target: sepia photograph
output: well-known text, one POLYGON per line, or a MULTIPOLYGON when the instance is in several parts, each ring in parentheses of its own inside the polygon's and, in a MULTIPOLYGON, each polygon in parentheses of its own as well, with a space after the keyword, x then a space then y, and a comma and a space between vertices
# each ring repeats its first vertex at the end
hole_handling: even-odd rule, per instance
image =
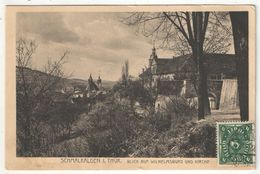
POLYGON ((250 94, 254 93, 254 83, 248 82, 255 74, 249 59, 255 61, 254 54, 249 57, 250 51, 255 48, 255 43, 251 41, 249 10, 225 10, 192 10, 192 8, 181 10, 170 10, 166 8, 161 10, 128 10, 95 11, 91 10, 67 11, 21 10, 14 13, 15 25, 13 36, 15 41, 15 67, 15 158, 32 157, 50 157, 61 158, 63 163, 67 158, 84 159, 114 158, 147 159, 152 158, 177 159, 216 159, 214 165, 255 165, 254 111, 250 116, 250 107, 254 107, 250 94))
POLYGON ((30 156, 37 157, 41 156, 106 157, 216 157, 215 121, 237 120, 248 121, 248 12, 184 12, 124 13, 17 13, 16 57, 17 63, 16 67, 17 147, 17 156, 30 156))

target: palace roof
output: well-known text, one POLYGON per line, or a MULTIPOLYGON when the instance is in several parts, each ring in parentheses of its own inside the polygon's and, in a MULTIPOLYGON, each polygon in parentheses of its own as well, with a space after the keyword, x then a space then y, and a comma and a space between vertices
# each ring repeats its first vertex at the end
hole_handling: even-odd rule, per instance
MULTIPOLYGON (((196 63, 195 61, 190 54, 189 55, 185 55, 177 57, 169 58, 160 58, 154 59, 156 65, 155 72, 153 72, 153 75, 161 75, 166 74, 181 73, 196 72, 196 63)), ((230 73, 235 74, 236 72, 236 60, 235 55, 229 54, 206 54, 205 57, 205 66, 207 73, 215 74, 226 73, 230 73)), ((149 67, 141 74, 140 75, 141 79, 144 76, 151 75, 151 68, 149 67)))

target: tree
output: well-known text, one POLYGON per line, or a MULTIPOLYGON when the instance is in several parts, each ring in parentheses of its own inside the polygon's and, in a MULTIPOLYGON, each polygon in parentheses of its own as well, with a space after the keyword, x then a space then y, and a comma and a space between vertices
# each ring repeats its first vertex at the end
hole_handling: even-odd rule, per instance
POLYGON ((235 52, 237 59, 237 71, 238 85, 239 99, 240 113, 241 121, 248 121, 248 91, 248 12, 230 12, 234 42, 235 52))
POLYGON ((129 60, 125 61, 124 65, 122 67, 122 75, 121 73, 122 78, 121 76, 122 80, 121 78, 123 85, 124 83, 125 87, 128 85, 129 77, 129 65, 128 61, 129 60))
POLYGON ((40 130, 43 124, 45 124, 46 114, 50 109, 52 105, 53 94, 62 81, 64 76, 64 74, 62 70, 62 66, 65 58, 68 53, 67 51, 56 61, 48 61, 47 65, 44 68, 45 72, 41 72, 36 70, 31 70, 31 64, 33 55, 35 52, 37 47, 35 42, 26 40, 21 38, 17 40, 16 45, 16 59, 17 63, 16 72, 16 79, 17 83, 16 87, 17 107, 17 141, 19 142, 20 146, 19 154, 23 156, 31 156, 35 155, 37 150, 41 145, 43 140, 43 136, 46 132, 40 130))
POLYGON ((28 43, 23 39, 19 39, 16 43, 16 59, 18 68, 17 77, 18 81, 17 86, 17 117, 17 125, 18 127, 18 123, 23 123, 19 126, 21 126, 24 132, 24 136, 18 136, 18 140, 20 137, 20 141, 22 145, 21 150, 25 152, 26 153, 30 151, 31 147, 31 136, 30 132, 31 128, 31 120, 29 112, 30 112, 31 108, 32 101, 30 101, 29 92, 29 87, 27 83, 25 72, 25 68, 27 68, 31 65, 31 61, 33 53, 35 52, 36 46, 35 42, 31 41, 28 43), (20 103, 24 105, 23 106, 21 110, 21 115, 19 118, 19 109, 20 103))
MULTIPOLYGON (((208 90, 207 85, 207 76, 204 65, 203 66, 204 61, 203 50, 203 46, 206 30, 208 23, 208 18, 209 14, 207 11, 204 15, 204 22, 203 20, 203 16, 202 12, 194 12, 193 16, 193 26, 195 26, 193 30, 194 30, 194 43, 191 44, 192 49, 193 57, 196 57, 197 70, 198 74, 198 92, 197 90, 198 96, 198 119, 204 119, 205 112, 207 112, 207 108, 209 110, 208 90)), ((192 34, 189 36, 192 37, 192 34)))
MULTIPOLYGON (((218 15, 212 15, 208 12, 163 12, 161 13, 134 13, 126 18, 127 24, 132 25, 137 25, 142 26, 143 30, 142 31, 145 36, 151 36, 162 41, 162 45, 165 47, 172 48, 171 45, 175 45, 176 49, 176 44, 171 43, 177 42, 177 53, 182 54, 186 54, 189 52, 191 53, 197 69, 197 75, 195 75, 195 78, 198 83, 197 85, 198 105, 198 119, 203 119, 205 115, 210 113, 209 103, 208 98, 207 77, 207 73, 204 66, 204 55, 205 51, 210 52, 216 53, 218 51, 222 53, 228 51, 226 49, 230 46, 230 42, 224 43, 226 42, 216 43, 222 39, 217 40, 218 36, 219 35, 215 34, 213 40, 207 32, 208 24, 212 27, 209 28, 215 29, 219 19, 215 17, 214 20, 211 18, 218 15)), ((228 33, 222 40, 228 41, 230 33, 228 33)))

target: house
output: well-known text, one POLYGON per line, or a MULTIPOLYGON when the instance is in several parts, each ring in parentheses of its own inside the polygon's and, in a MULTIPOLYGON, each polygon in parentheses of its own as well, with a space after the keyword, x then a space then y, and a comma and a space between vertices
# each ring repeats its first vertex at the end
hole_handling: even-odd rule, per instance
MULTIPOLYGON (((157 55, 156 50, 157 49, 153 48, 149 60, 149 64, 148 68, 144 69, 139 76, 145 88, 153 89, 158 97, 158 101, 163 101, 163 96, 165 100, 170 96, 174 96, 179 95, 185 97, 191 105, 196 105, 197 101, 196 84, 197 75, 195 59, 193 59, 192 55, 185 55, 177 57, 167 58, 159 58, 157 55)), ((222 91, 222 86, 225 86, 225 91, 227 87, 228 89, 231 80, 234 82, 232 88, 236 91, 232 94, 237 96, 236 69, 236 61, 235 55, 229 54, 205 54, 205 61, 204 66, 207 74, 208 84, 208 90, 210 105, 211 109, 219 109, 220 106, 225 107, 225 104, 220 104, 221 98, 233 99, 233 102, 225 100, 226 104, 231 102, 230 107, 237 107, 238 98, 233 96, 227 97, 221 95, 222 91)), ((165 105, 161 102, 157 103, 158 107, 165 105)), ((226 91, 225 95, 229 95, 226 91)))

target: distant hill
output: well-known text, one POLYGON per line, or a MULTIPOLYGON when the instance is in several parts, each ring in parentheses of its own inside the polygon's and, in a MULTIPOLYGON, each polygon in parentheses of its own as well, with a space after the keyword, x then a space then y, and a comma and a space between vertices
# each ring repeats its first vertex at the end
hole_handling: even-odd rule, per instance
MULTIPOLYGON (((63 78, 62 82, 62 86, 65 87, 74 87, 85 88, 87 84, 87 80, 77 79, 75 79, 63 78)), ((49 75, 44 72, 38 71, 40 70, 35 70, 28 68, 24 68, 24 72, 26 77, 26 80, 33 81, 35 76, 39 77, 38 80, 41 79, 41 80, 47 77, 49 75)), ((112 81, 102 80, 102 86, 106 89, 111 89, 114 85, 117 82, 112 81)), ((19 72, 19 67, 16 67, 16 75, 17 81, 20 81, 21 79, 18 72, 19 72)), ((54 76, 53 78, 55 78, 54 76)), ((95 79, 94 81, 96 81, 95 79)))
MULTIPOLYGON (((73 86, 86 86, 87 82, 88 84, 87 80, 77 79, 66 79, 67 83, 73 86)), ((107 89, 111 89, 116 83, 117 82, 113 81, 102 80, 102 84, 103 88, 107 89)), ((94 83, 95 82, 98 80, 94 79, 94 83)))
POLYGON ((102 83, 103 87, 107 89, 111 89, 117 82, 115 81, 111 81, 103 80, 102 83))

